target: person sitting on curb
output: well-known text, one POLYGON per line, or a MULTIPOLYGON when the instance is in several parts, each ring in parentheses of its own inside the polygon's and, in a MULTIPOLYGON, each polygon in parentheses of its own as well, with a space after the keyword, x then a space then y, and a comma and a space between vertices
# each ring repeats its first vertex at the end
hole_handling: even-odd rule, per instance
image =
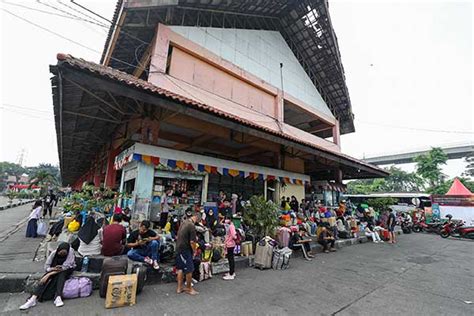
POLYGON ((156 232, 150 229, 151 225, 150 221, 145 220, 141 222, 138 230, 133 231, 128 238, 128 242, 127 247, 132 248, 127 254, 128 258, 134 261, 144 262, 152 266, 155 270, 159 270, 159 255, 160 243, 159 241, 160 237, 156 233, 156 232))
POLYGON ((331 232, 329 228, 329 224, 327 223, 323 223, 321 229, 317 238, 318 238, 318 243, 322 245, 323 247, 323 252, 328 253, 329 251, 334 252, 336 251, 335 246, 335 239, 331 232))
POLYGON ((59 244, 56 250, 52 252, 46 261, 45 266, 46 273, 40 280, 38 285, 35 290, 33 295, 28 299, 26 303, 19 307, 20 310, 25 310, 35 306, 37 301, 41 302, 54 299, 54 303, 56 307, 60 307, 64 305, 62 298, 65 281, 70 277, 76 267, 74 251, 68 243, 64 242, 59 244))
POLYGON ((126 231, 125 227, 121 224, 122 220, 122 214, 114 214, 112 219, 112 223, 103 228, 102 251, 103 256, 116 256, 121 255, 126 253, 125 242, 126 244, 126 231))
POLYGON ((304 227, 300 226, 298 232, 293 234, 290 241, 290 248, 294 250, 296 250, 301 249, 306 260, 311 261, 311 258, 314 258, 314 256, 310 254, 311 249, 310 245, 311 239, 306 239, 304 238, 306 234, 306 230, 304 227))
POLYGON ((378 233, 374 228, 374 227, 371 223, 367 223, 367 226, 365 226, 365 234, 366 236, 371 238, 374 243, 377 243, 382 242, 383 244, 383 240, 380 237, 378 233))

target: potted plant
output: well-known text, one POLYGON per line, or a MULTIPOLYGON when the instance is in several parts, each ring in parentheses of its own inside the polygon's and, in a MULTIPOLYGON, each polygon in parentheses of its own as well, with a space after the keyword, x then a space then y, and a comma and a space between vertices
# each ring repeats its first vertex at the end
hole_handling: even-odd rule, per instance
POLYGON ((250 228, 254 232, 255 236, 258 240, 266 236, 272 236, 275 230, 279 223, 279 210, 278 206, 271 201, 266 201, 263 196, 252 196, 250 199, 250 205, 246 209, 244 216, 244 221, 250 228))

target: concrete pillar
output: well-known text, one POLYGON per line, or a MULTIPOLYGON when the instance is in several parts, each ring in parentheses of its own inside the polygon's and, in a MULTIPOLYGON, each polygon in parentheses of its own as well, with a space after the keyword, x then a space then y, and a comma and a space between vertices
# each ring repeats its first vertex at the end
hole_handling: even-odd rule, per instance
POLYGON ((120 153, 120 148, 115 148, 117 149, 111 149, 108 154, 107 161, 106 173, 105 178, 105 186, 111 188, 115 188, 116 186, 116 176, 117 172, 114 168, 115 157, 120 153))
POLYGON ((154 166, 139 162, 138 165, 136 182, 135 183, 135 190, 137 198, 141 198, 150 199, 152 198, 152 194, 154 177, 154 166))
POLYGON ((332 129, 333 141, 340 149, 340 127, 339 120, 336 119, 336 123, 332 129))

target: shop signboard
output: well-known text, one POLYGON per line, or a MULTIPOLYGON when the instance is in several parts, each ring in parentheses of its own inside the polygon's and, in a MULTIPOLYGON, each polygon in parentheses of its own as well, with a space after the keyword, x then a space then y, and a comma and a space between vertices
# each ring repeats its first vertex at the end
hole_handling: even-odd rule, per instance
POLYGON ((433 203, 431 207, 432 211, 432 219, 435 220, 441 220, 440 211, 440 209, 439 204, 435 203, 433 203))

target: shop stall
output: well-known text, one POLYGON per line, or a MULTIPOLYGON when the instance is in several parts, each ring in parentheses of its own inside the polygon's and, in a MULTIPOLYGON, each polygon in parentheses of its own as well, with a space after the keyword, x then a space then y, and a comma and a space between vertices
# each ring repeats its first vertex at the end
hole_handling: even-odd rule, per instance
POLYGON ((229 194, 236 193, 245 200, 254 195, 262 195, 267 197, 268 189, 274 187, 277 194, 268 197, 277 201, 280 199, 280 195, 286 195, 279 188, 290 188, 295 195, 304 197, 305 191, 305 184, 309 184, 310 178, 306 175, 292 172, 200 155, 167 148, 137 143, 118 155, 115 159, 114 169, 122 171, 120 190, 129 194, 131 198, 129 204, 134 216, 137 220, 147 218, 159 222, 161 212, 175 211, 182 214, 186 208, 197 205, 209 208, 216 207, 216 201, 220 190, 229 194))

